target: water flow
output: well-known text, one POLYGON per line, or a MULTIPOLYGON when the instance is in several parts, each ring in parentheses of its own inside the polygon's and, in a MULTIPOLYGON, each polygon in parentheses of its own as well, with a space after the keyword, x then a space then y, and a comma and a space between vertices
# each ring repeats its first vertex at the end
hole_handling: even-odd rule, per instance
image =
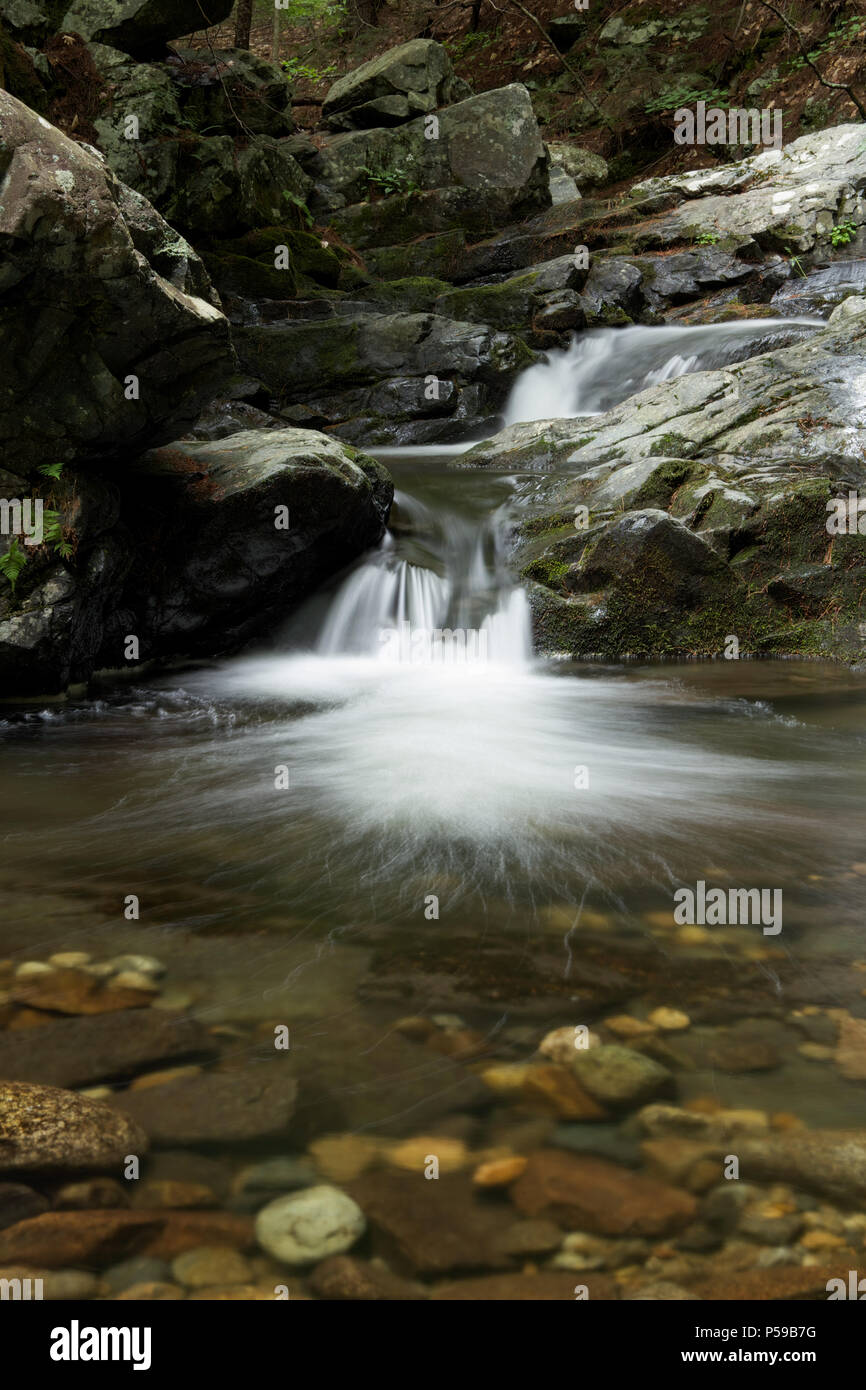
POLYGON ((574 339, 568 349, 548 352, 548 361, 535 364, 522 373, 514 385, 504 411, 507 425, 537 420, 573 417, 603 413, 639 391, 693 371, 722 368, 780 346, 787 346, 824 325, 820 318, 759 319, 734 323, 685 327, 634 327, 595 330, 574 339))

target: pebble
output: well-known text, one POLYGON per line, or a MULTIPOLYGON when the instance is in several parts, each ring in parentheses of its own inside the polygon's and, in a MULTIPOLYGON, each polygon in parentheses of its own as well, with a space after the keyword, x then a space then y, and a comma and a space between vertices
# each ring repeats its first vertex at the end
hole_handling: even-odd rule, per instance
POLYGON ((322 1185, 276 1199, 261 1210, 256 1218, 256 1236, 263 1249, 289 1265, 305 1265, 349 1250, 366 1230, 366 1222, 362 1209, 347 1194, 332 1186, 322 1185))
POLYGON ((576 1053, 600 1046, 601 1040, 597 1034, 590 1032, 580 1036, 580 1046, 575 1045, 579 1037, 574 1026, 563 1026, 552 1031, 545 1036, 538 1048, 538 1052, 552 1061, 563 1066, 570 1066, 576 1053))
POLYGON ((150 1256, 135 1256, 111 1266, 101 1277, 113 1293, 119 1293, 137 1286, 164 1283, 168 1282, 170 1277, 170 1266, 167 1261, 150 1256))
POLYGON ((524 1079, 522 1094, 528 1102, 532 1102, 562 1120, 604 1120, 608 1114, 591 1095, 586 1091, 572 1071, 557 1065, 531 1067, 524 1079))
POLYGON ((140 971, 126 970, 113 975, 112 986, 121 989, 127 989, 145 992, 157 992, 159 987, 151 976, 140 971))
POLYGON ((480 1164, 473 1173, 473 1182, 478 1186, 488 1188, 506 1186, 517 1179, 526 1170, 527 1160, 524 1156, 516 1155, 511 1157, 505 1157, 480 1164))
POLYGON ((24 1220, 41 1214, 49 1208, 48 1199, 28 1186, 15 1182, 0 1182, 0 1230, 24 1220))
POLYGON ((34 978, 41 975, 54 974, 54 967, 43 962, 37 961, 26 961, 16 966, 14 976, 16 980, 24 980, 34 978))
POLYGON ((687 1014, 677 1009, 666 1007, 658 1007, 648 1015, 648 1022, 655 1027, 664 1031, 679 1031, 690 1027, 691 1019, 687 1014))
POLYGON ((150 977, 157 978, 163 976, 166 972, 166 966, 155 957, 138 954, 124 954, 112 959, 109 963, 115 972, 124 972, 129 971, 150 977))
POLYGON ((802 1247, 809 1250, 818 1250, 846 1245, 846 1240, 844 1236, 835 1234, 829 1231, 818 1229, 812 1229, 801 1236, 799 1242, 802 1247))
POLYGON ((628 1015, 617 1015, 604 1020, 604 1026, 617 1037, 626 1038, 650 1035, 654 1030, 651 1024, 628 1015))
POLYGON ((424 1173, 429 1158, 434 1157, 438 1160, 439 1172, 457 1172, 464 1168, 470 1160, 466 1145, 458 1139, 439 1136, 421 1136, 408 1139, 384 1150, 384 1158, 389 1165, 403 1170, 424 1173))
POLYGON ((672 1073, 658 1062, 642 1054, 618 1044, 607 1044, 590 1050, 575 1052, 572 1065, 581 1083, 596 1100, 615 1106, 635 1106, 671 1089, 673 1082, 672 1073))
POLYGON ((268 1159, 246 1167, 235 1174, 232 1183, 232 1192, 236 1195, 261 1195, 270 1196, 314 1185, 317 1178, 316 1169, 308 1159, 302 1157, 286 1156, 268 1159))
POLYGON ((171 988, 164 991, 154 999, 151 1005, 152 1008, 169 1012, 182 1012, 191 1007, 195 1001, 193 994, 188 991, 178 988, 171 988))
POLYGON ((211 1188, 204 1184, 170 1179, 146 1179, 133 1185, 132 1206, 136 1209, 195 1209, 212 1208, 218 1206, 218 1198, 211 1188))
POLYGON ((245 1284, 250 1280, 252 1272, 246 1259, 235 1249, 225 1246, 203 1246, 181 1253, 172 1262, 171 1271, 174 1282, 187 1288, 201 1288, 213 1285, 230 1285, 245 1284))
POLYGON ((309 1152, 320 1174, 335 1183, 349 1181, 365 1172, 377 1162, 380 1150, 380 1142, 355 1133, 322 1137, 309 1144, 309 1152))
POLYGON ((817 1043, 806 1042, 798 1045, 797 1050, 800 1055, 810 1060, 822 1062, 832 1061, 834 1058, 834 1050, 827 1046, 817 1043))
POLYGON ((481 1073, 481 1080, 495 1093, 503 1095, 513 1095, 519 1093, 530 1070, 530 1063, 502 1063, 494 1066, 485 1068, 481 1073))
POLYGON ((129 1287, 122 1292, 115 1295, 115 1301, 160 1301, 181 1300, 186 1297, 185 1290, 179 1286, 168 1282, 144 1282, 129 1287))
POLYGON ((127 1191, 121 1183, 109 1177, 96 1177, 64 1184, 54 1195, 52 1204, 55 1210, 83 1210, 123 1208, 129 1206, 129 1197, 127 1191))
POLYGON ((54 953, 47 960, 50 965, 60 968, 79 968, 88 964, 91 959, 90 953, 71 951, 54 953))
POLYGON ((153 1072, 147 1073, 134 1079, 128 1088, 132 1091, 148 1089, 150 1087, 162 1085, 182 1078, 201 1074, 202 1068, 198 1065, 187 1065, 173 1068, 168 1068, 153 1072))

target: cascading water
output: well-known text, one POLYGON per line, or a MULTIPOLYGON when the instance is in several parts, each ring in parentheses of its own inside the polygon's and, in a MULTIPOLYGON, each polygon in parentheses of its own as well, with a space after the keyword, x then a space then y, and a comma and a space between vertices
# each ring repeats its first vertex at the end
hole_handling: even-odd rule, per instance
POLYGON ((528 368, 516 381, 505 408, 506 424, 556 418, 569 418, 606 412, 636 392, 693 371, 722 368, 775 347, 787 346, 824 325, 821 319, 790 318, 743 321, 723 324, 682 327, 634 327, 595 330, 574 339, 568 349, 549 351, 548 360, 528 368))

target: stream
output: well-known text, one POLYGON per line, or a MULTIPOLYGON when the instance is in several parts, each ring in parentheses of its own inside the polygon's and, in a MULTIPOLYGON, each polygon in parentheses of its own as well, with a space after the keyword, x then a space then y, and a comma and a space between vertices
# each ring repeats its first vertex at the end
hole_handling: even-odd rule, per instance
MULTIPOLYGON (((593 1021, 606 1007, 580 966, 585 952, 626 972, 634 999, 677 1008, 706 1022, 856 1001, 863 989, 864 816, 864 672, 805 661, 602 666, 540 661, 532 655, 529 604, 505 565, 509 503, 517 480, 494 470, 448 469, 460 447, 380 451, 398 489, 390 530, 381 545, 313 596, 268 643, 238 657, 106 685, 93 699, 0 708, 0 883, 6 908, 1 954, 40 957, 51 950, 152 950, 200 1019, 243 1026, 286 1016, 302 1052, 327 1033, 339 1049, 340 1019, 361 1016, 372 1046, 404 1015, 452 1014, 490 1039, 494 1057, 523 1058, 550 1027, 593 1021), (674 925, 673 891, 701 881, 723 888, 780 890, 784 907, 783 930, 772 936, 756 925, 674 925), (140 921, 124 921, 122 904, 130 893, 140 898, 140 921), (721 1014, 715 976, 723 965, 729 985, 721 1014)), ((516 382, 506 413, 509 421, 599 412, 646 385, 807 336, 814 321, 759 321, 715 327, 607 330, 584 338, 516 382)), ((713 1091, 726 1104, 796 1112, 809 1124, 861 1123, 861 1091, 793 1047, 776 1068, 728 1074, 699 1062, 681 1075, 683 1095, 713 1091)), ((393 1113, 387 1088, 371 1081, 359 1127, 388 1132, 393 1113)))

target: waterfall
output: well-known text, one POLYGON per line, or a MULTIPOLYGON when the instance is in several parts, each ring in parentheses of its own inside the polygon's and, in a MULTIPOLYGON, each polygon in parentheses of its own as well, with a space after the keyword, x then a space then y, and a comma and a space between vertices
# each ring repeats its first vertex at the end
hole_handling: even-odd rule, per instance
POLYGON ((633 327, 594 330, 575 338, 567 349, 550 351, 546 362, 537 363, 523 372, 515 382, 504 410, 506 425, 537 420, 594 415, 610 410, 628 397, 648 387, 691 372, 728 366, 775 347, 786 346, 825 325, 817 317, 750 320, 721 324, 680 327, 633 327))

